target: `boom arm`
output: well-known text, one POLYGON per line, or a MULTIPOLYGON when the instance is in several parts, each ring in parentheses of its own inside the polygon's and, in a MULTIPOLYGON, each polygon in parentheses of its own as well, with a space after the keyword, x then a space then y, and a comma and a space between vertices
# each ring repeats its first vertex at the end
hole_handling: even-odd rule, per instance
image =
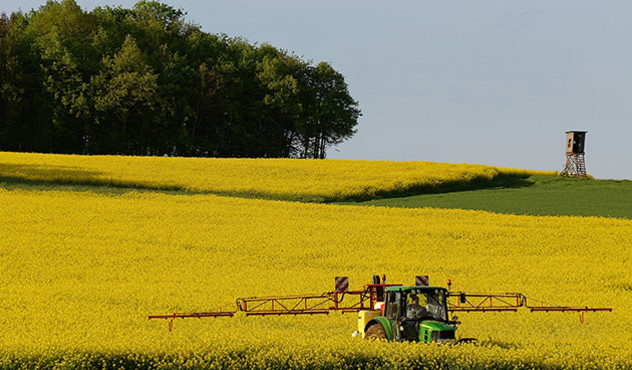
POLYGON ((348 312, 357 312, 364 309, 374 309, 375 303, 383 301, 383 297, 380 293, 385 287, 399 285, 397 284, 366 284, 363 290, 351 291, 336 291, 319 294, 237 298, 236 302, 236 309, 227 311, 220 308, 213 311, 193 313, 175 313, 167 315, 151 315, 148 319, 170 319, 170 331, 174 318, 225 317, 232 317, 238 312, 244 312, 246 316, 291 315, 310 314, 328 314, 333 311, 348 312))
POLYGON ((526 296, 520 293, 477 293, 455 292, 448 292, 448 310, 454 312, 516 312, 519 308, 524 307, 528 309, 532 312, 580 312, 580 321, 583 323, 585 312, 591 312, 604 311, 611 312, 613 308, 593 308, 585 306, 559 306, 542 304, 538 305, 530 305, 526 296))

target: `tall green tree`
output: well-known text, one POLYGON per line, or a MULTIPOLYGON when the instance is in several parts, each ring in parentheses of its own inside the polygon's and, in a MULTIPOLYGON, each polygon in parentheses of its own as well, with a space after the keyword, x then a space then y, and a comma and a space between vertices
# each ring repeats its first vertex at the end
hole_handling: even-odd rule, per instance
POLYGON ((0 16, 0 111, 2 115, 0 118, 0 149, 5 150, 18 150, 22 148, 22 139, 20 133, 26 130, 21 124, 20 117, 23 109, 25 89, 24 84, 24 73, 19 53, 20 43, 20 36, 18 30, 18 24, 23 16, 21 13, 13 13, 8 17, 4 12, 0 16))
POLYGON ((97 26, 95 18, 81 9, 74 0, 63 0, 59 2, 49 1, 30 16, 29 25, 25 32, 33 41, 33 47, 40 65, 41 81, 45 89, 46 108, 50 109, 51 130, 48 132, 51 136, 48 140, 54 151, 65 153, 86 153, 85 138, 87 126, 92 119, 90 113, 92 108, 88 96, 89 80, 98 67, 98 56, 90 46, 97 26))
MULTIPOLYGON (((161 106, 161 100, 158 94, 157 76, 147 63, 144 55, 137 45, 133 37, 128 35, 122 45, 120 51, 112 57, 105 57, 103 61, 103 67, 98 75, 92 79, 91 84, 94 89, 94 108, 102 114, 99 124, 105 127, 97 131, 107 138, 107 142, 115 143, 115 152, 121 154, 134 154, 138 155, 159 154, 153 152, 152 141, 161 137, 155 133, 161 131, 159 113, 161 106), (115 117, 115 121, 108 121, 110 117, 115 117)), ((100 142, 100 147, 105 147, 106 143, 100 142)))
POLYGON ((343 75, 336 71, 327 62, 321 62, 316 67, 309 66, 305 69, 302 78, 304 87, 302 97, 304 111, 301 120, 302 150, 301 158, 325 158, 327 148, 336 145, 353 136, 356 132, 355 127, 361 114, 357 102, 350 95, 343 75))
POLYGON ((306 68, 306 63, 294 56, 289 55, 268 45, 263 45, 262 50, 264 56, 258 64, 258 78, 266 89, 263 101, 274 120, 264 131, 267 140, 271 141, 273 156, 288 157, 297 155, 300 151, 300 142, 297 127, 299 116, 302 111, 299 81, 297 77, 302 69, 306 68))

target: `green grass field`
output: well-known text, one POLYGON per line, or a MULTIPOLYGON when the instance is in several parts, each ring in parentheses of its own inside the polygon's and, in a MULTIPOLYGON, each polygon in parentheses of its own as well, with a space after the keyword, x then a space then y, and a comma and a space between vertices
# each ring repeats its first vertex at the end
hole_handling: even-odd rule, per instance
POLYGON ((562 215, 595 216, 626 218, 632 218, 632 180, 622 180, 569 179, 552 176, 533 176, 519 182, 510 182, 499 186, 461 191, 451 191, 402 197, 379 199, 361 202, 342 202, 338 204, 348 204, 372 206, 419 208, 424 207, 468 209, 489 211, 499 213, 523 214, 532 215, 562 215))

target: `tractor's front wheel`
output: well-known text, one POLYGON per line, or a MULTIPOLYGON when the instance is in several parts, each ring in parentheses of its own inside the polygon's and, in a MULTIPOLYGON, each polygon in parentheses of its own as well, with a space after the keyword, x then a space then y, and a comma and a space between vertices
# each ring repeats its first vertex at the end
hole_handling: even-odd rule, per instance
POLYGON ((372 324, 366 331, 365 335, 365 339, 374 341, 377 340, 387 340, 386 332, 384 330, 381 324, 372 324))

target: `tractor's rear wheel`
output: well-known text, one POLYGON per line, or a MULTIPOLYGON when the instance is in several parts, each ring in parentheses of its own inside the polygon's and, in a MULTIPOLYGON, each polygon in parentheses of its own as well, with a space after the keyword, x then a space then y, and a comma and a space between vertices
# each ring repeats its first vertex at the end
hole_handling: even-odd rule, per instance
POLYGON ((377 340, 387 340, 386 332, 384 330, 381 324, 372 324, 367 330, 365 334, 365 339, 374 341, 377 340))

